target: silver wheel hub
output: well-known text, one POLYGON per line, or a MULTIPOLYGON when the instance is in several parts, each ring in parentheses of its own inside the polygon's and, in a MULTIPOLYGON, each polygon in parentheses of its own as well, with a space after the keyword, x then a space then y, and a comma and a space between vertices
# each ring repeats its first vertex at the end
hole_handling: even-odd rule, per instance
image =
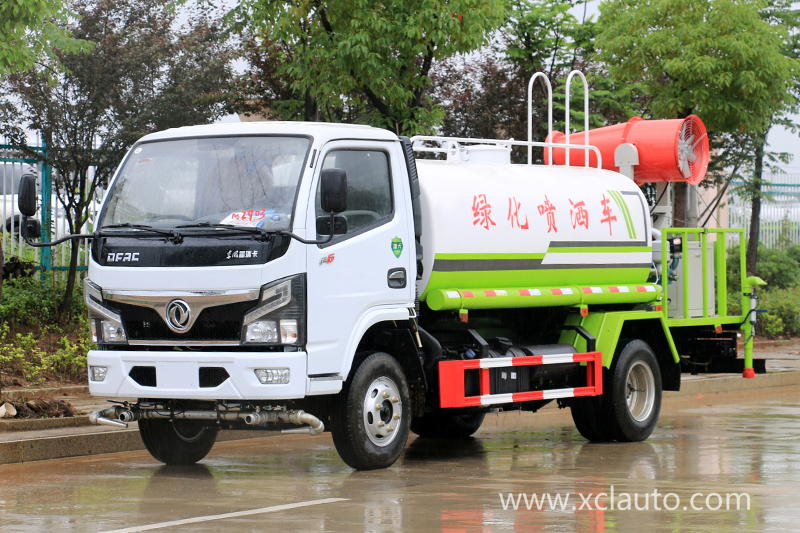
POLYGON ((626 397, 628 409, 632 417, 638 422, 642 422, 648 419, 652 412, 655 401, 655 380, 651 369, 644 361, 636 361, 629 371, 626 386, 626 397))
POLYGON ((363 408, 363 423, 370 441, 377 446, 382 447, 386 446, 394 440, 399 430, 403 408, 398 387, 390 378, 382 376, 374 380, 368 388, 365 396, 363 408))

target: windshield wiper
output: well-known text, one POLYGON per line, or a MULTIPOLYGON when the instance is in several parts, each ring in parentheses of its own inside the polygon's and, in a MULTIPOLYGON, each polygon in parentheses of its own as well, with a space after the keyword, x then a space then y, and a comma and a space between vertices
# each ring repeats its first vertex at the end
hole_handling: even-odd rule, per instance
POLYGON ((104 235, 104 231, 108 229, 131 229, 153 233, 155 234, 168 236, 174 244, 179 244, 183 241, 183 237, 179 232, 168 230, 159 229, 148 225, 125 223, 120 223, 118 224, 106 225, 99 229, 96 234, 100 236, 104 235))
POLYGON ((199 223, 175 226, 178 228, 216 229, 231 230, 229 231, 248 233, 263 236, 269 232, 261 228, 245 226, 239 226, 231 224, 227 224, 204 222, 197 222, 199 223))

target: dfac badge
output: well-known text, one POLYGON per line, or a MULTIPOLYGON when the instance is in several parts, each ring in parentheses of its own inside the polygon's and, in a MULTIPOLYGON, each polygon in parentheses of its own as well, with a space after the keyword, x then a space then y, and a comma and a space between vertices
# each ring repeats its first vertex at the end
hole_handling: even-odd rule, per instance
POLYGON ((403 249, 403 245, 402 241, 399 237, 395 237, 391 242, 391 247, 394 254, 397 258, 399 258, 401 254, 403 249))

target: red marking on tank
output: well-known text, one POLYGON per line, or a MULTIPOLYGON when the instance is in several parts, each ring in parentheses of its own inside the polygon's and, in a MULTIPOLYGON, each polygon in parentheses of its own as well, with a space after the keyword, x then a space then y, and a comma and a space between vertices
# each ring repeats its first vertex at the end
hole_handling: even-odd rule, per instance
POLYGON ((496 292, 493 290, 486 290, 485 292, 484 290, 485 296, 489 297, 493 297, 497 296, 496 292))
POLYGON ((529 290, 525 289, 521 289, 523 290, 519 290, 520 297, 521 296, 529 296, 531 295, 529 290))
POLYGON ((472 292, 470 291, 462 291, 462 296, 468 298, 472 298, 474 297, 472 292))
POLYGON ((591 287, 585 287, 583 288, 582 289, 583 293, 588 294, 592 294, 593 292, 591 287))
POLYGON ((485 194, 481 194, 474 196, 472 209, 474 218, 473 225, 479 225, 483 227, 489 231, 490 225, 495 227, 496 223, 489 217, 492 212, 491 208, 491 204, 489 204, 485 194))
POLYGON ((568 199, 572 207, 570 210, 571 221, 574 229, 578 226, 583 226, 588 230, 588 212, 585 207, 585 202, 581 201, 573 203, 572 199, 568 199))
POLYGON ((614 293, 618 293, 620 292, 619 287, 615 286, 610 286, 612 287, 609 287, 610 292, 614 293))
POLYGON ((554 295, 562 295, 563 293, 561 289, 551 289, 551 293, 554 295))
POLYGON ((637 292, 647 292, 647 291, 646 287, 642 286, 636 286, 637 292))
POLYGON ((540 215, 546 215, 546 218, 548 226, 548 233, 552 231, 557 233, 557 231, 554 212, 556 211, 556 207, 549 200, 545 194, 545 199, 544 204, 538 205, 537 209, 540 215))
POLYGON ((612 209, 607 205, 610 203, 610 199, 607 199, 603 193, 603 198, 601 201, 603 208, 602 213, 605 218, 600 219, 601 224, 607 222, 609 226, 609 234, 613 236, 612 230, 611 221, 617 221, 616 215, 612 215, 612 209))
POLYGON ((529 225, 527 215, 525 215, 525 221, 521 224, 519 221, 519 210, 521 206, 521 203, 517 201, 515 197, 511 197, 509 200, 509 208, 508 219, 511 223, 511 227, 514 228, 516 224, 517 228, 525 230, 529 229, 529 225))

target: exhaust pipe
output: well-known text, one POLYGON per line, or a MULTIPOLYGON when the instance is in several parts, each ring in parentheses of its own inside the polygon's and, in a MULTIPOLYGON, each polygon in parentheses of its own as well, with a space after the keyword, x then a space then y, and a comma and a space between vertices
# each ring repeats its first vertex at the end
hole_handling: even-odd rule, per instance
POLYGON ((171 412, 167 410, 143 409, 134 406, 127 408, 120 406, 114 406, 93 413, 88 417, 91 423, 97 425, 108 425, 121 428, 128 428, 128 423, 144 419, 165 419, 242 421, 249 426, 257 426, 264 423, 273 422, 281 422, 307 426, 302 428, 287 430, 283 430, 283 434, 306 433, 316 436, 324 432, 325 427, 323 422, 315 416, 302 410, 293 411, 279 410, 258 411, 248 412, 234 411, 194 410, 175 412, 171 412))
POLYGON ((298 425, 307 424, 308 427, 301 428, 293 430, 283 430, 283 433, 301 433, 306 431, 313 436, 319 435, 324 432, 325 427, 323 422, 315 416, 305 412, 302 409, 295 412, 293 411, 288 413, 288 421, 298 425))
POLYGON ((299 425, 307 425, 307 427, 291 430, 284 430, 281 432, 286 434, 297 433, 308 433, 315 436, 324 432, 324 423, 315 416, 302 410, 296 411, 262 411, 250 413, 245 416, 244 420, 247 425, 258 425, 268 422, 275 422, 279 421, 299 425))
POLYGON ((106 425, 125 429, 129 425, 123 421, 113 420, 117 418, 121 418, 118 414, 122 407, 119 406, 115 406, 93 412, 89 416, 90 423, 96 425, 106 425))

